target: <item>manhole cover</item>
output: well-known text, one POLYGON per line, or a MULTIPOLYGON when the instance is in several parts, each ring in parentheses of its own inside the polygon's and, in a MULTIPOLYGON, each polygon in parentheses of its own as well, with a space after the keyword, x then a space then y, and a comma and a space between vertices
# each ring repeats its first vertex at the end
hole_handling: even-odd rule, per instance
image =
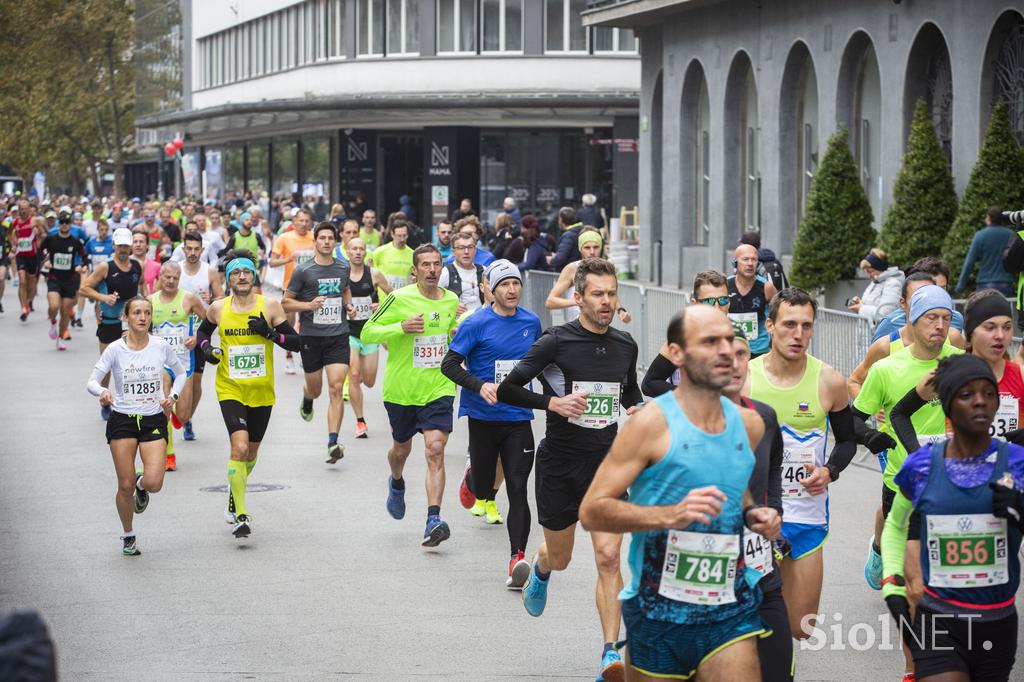
MULTIPOLYGON (((279 484, 258 483, 247 485, 246 490, 249 493, 253 493, 282 490, 288 488, 288 486, 279 484)), ((225 493, 229 492, 229 487, 226 483, 221 485, 206 487, 199 489, 203 492, 220 493, 225 493)))

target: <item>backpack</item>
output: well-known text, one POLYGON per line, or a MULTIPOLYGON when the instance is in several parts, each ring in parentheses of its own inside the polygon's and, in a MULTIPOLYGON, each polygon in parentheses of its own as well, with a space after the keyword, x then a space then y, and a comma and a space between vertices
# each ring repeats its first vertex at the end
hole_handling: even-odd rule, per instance
POLYGON ((788 287, 788 282, 784 272, 784 269, 780 261, 776 260, 765 262, 761 262, 758 269, 758 274, 767 281, 770 280, 778 291, 788 287))
MULTIPOLYGON (((454 263, 452 263, 446 266, 449 273, 449 282, 446 288, 454 293, 461 299, 462 289, 462 282, 461 277, 454 263)), ((484 268, 478 264, 474 264, 477 276, 477 285, 478 296, 482 305, 486 300, 483 291, 482 285, 484 268)))

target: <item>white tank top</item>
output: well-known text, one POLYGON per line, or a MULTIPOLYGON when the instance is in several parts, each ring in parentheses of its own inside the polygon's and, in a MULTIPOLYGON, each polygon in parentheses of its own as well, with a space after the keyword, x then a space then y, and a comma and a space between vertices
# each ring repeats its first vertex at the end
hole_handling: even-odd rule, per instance
POLYGON ((197 296, 200 296, 200 292, 205 292, 209 295, 210 291, 209 284, 209 269, 210 265, 206 262, 200 261, 198 270, 195 275, 189 275, 186 271, 186 263, 181 263, 181 273, 179 283, 179 287, 184 290, 197 296))

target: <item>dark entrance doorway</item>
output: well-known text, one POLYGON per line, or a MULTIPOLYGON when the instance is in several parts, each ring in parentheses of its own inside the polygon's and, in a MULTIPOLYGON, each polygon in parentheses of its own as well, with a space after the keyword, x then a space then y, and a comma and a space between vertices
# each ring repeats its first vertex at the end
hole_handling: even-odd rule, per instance
POLYGON ((384 224, 389 213, 399 210, 401 205, 400 197, 408 194, 414 213, 410 218, 415 224, 424 225, 424 217, 419 214, 423 201, 423 143, 421 134, 403 133, 380 133, 377 137, 377 187, 376 206, 380 222, 384 224))

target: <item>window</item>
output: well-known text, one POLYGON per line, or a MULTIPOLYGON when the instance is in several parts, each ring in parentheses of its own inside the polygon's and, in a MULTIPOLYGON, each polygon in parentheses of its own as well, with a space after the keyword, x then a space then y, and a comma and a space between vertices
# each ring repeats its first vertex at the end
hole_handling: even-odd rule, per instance
POLYGON ((414 54, 419 52, 419 31, 418 0, 387 0, 388 43, 386 53, 391 54, 414 54))
POLYGON ((438 52, 446 53, 459 52, 468 52, 475 53, 477 49, 477 0, 438 0, 438 52))
POLYGON ((588 32, 582 23, 581 14, 586 8, 586 0, 546 0, 546 40, 545 44, 547 52, 584 52, 589 49, 588 32))
POLYGON ((357 0, 358 53, 360 56, 377 55, 382 55, 384 48, 384 0, 357 0))
POLYGON ((625 29, 606 27, 595 27, 593 37, 595 53, 628 52, 634 54, 637 50, 637 41, 632 29, 625 29))
POLYGON ((522 50, 522 0, 482 0, 481 52, 494 52, 507 51, 518 52, 522 50))
POLYGON ((343 27, 343 23, 345 7, 344 0, 329 0, 327 28, 329 34, 328 39, 328 50, 327 54, 329 58, 342 58, 346 56, 346 52, 344 40, 345 34, 343 27))

